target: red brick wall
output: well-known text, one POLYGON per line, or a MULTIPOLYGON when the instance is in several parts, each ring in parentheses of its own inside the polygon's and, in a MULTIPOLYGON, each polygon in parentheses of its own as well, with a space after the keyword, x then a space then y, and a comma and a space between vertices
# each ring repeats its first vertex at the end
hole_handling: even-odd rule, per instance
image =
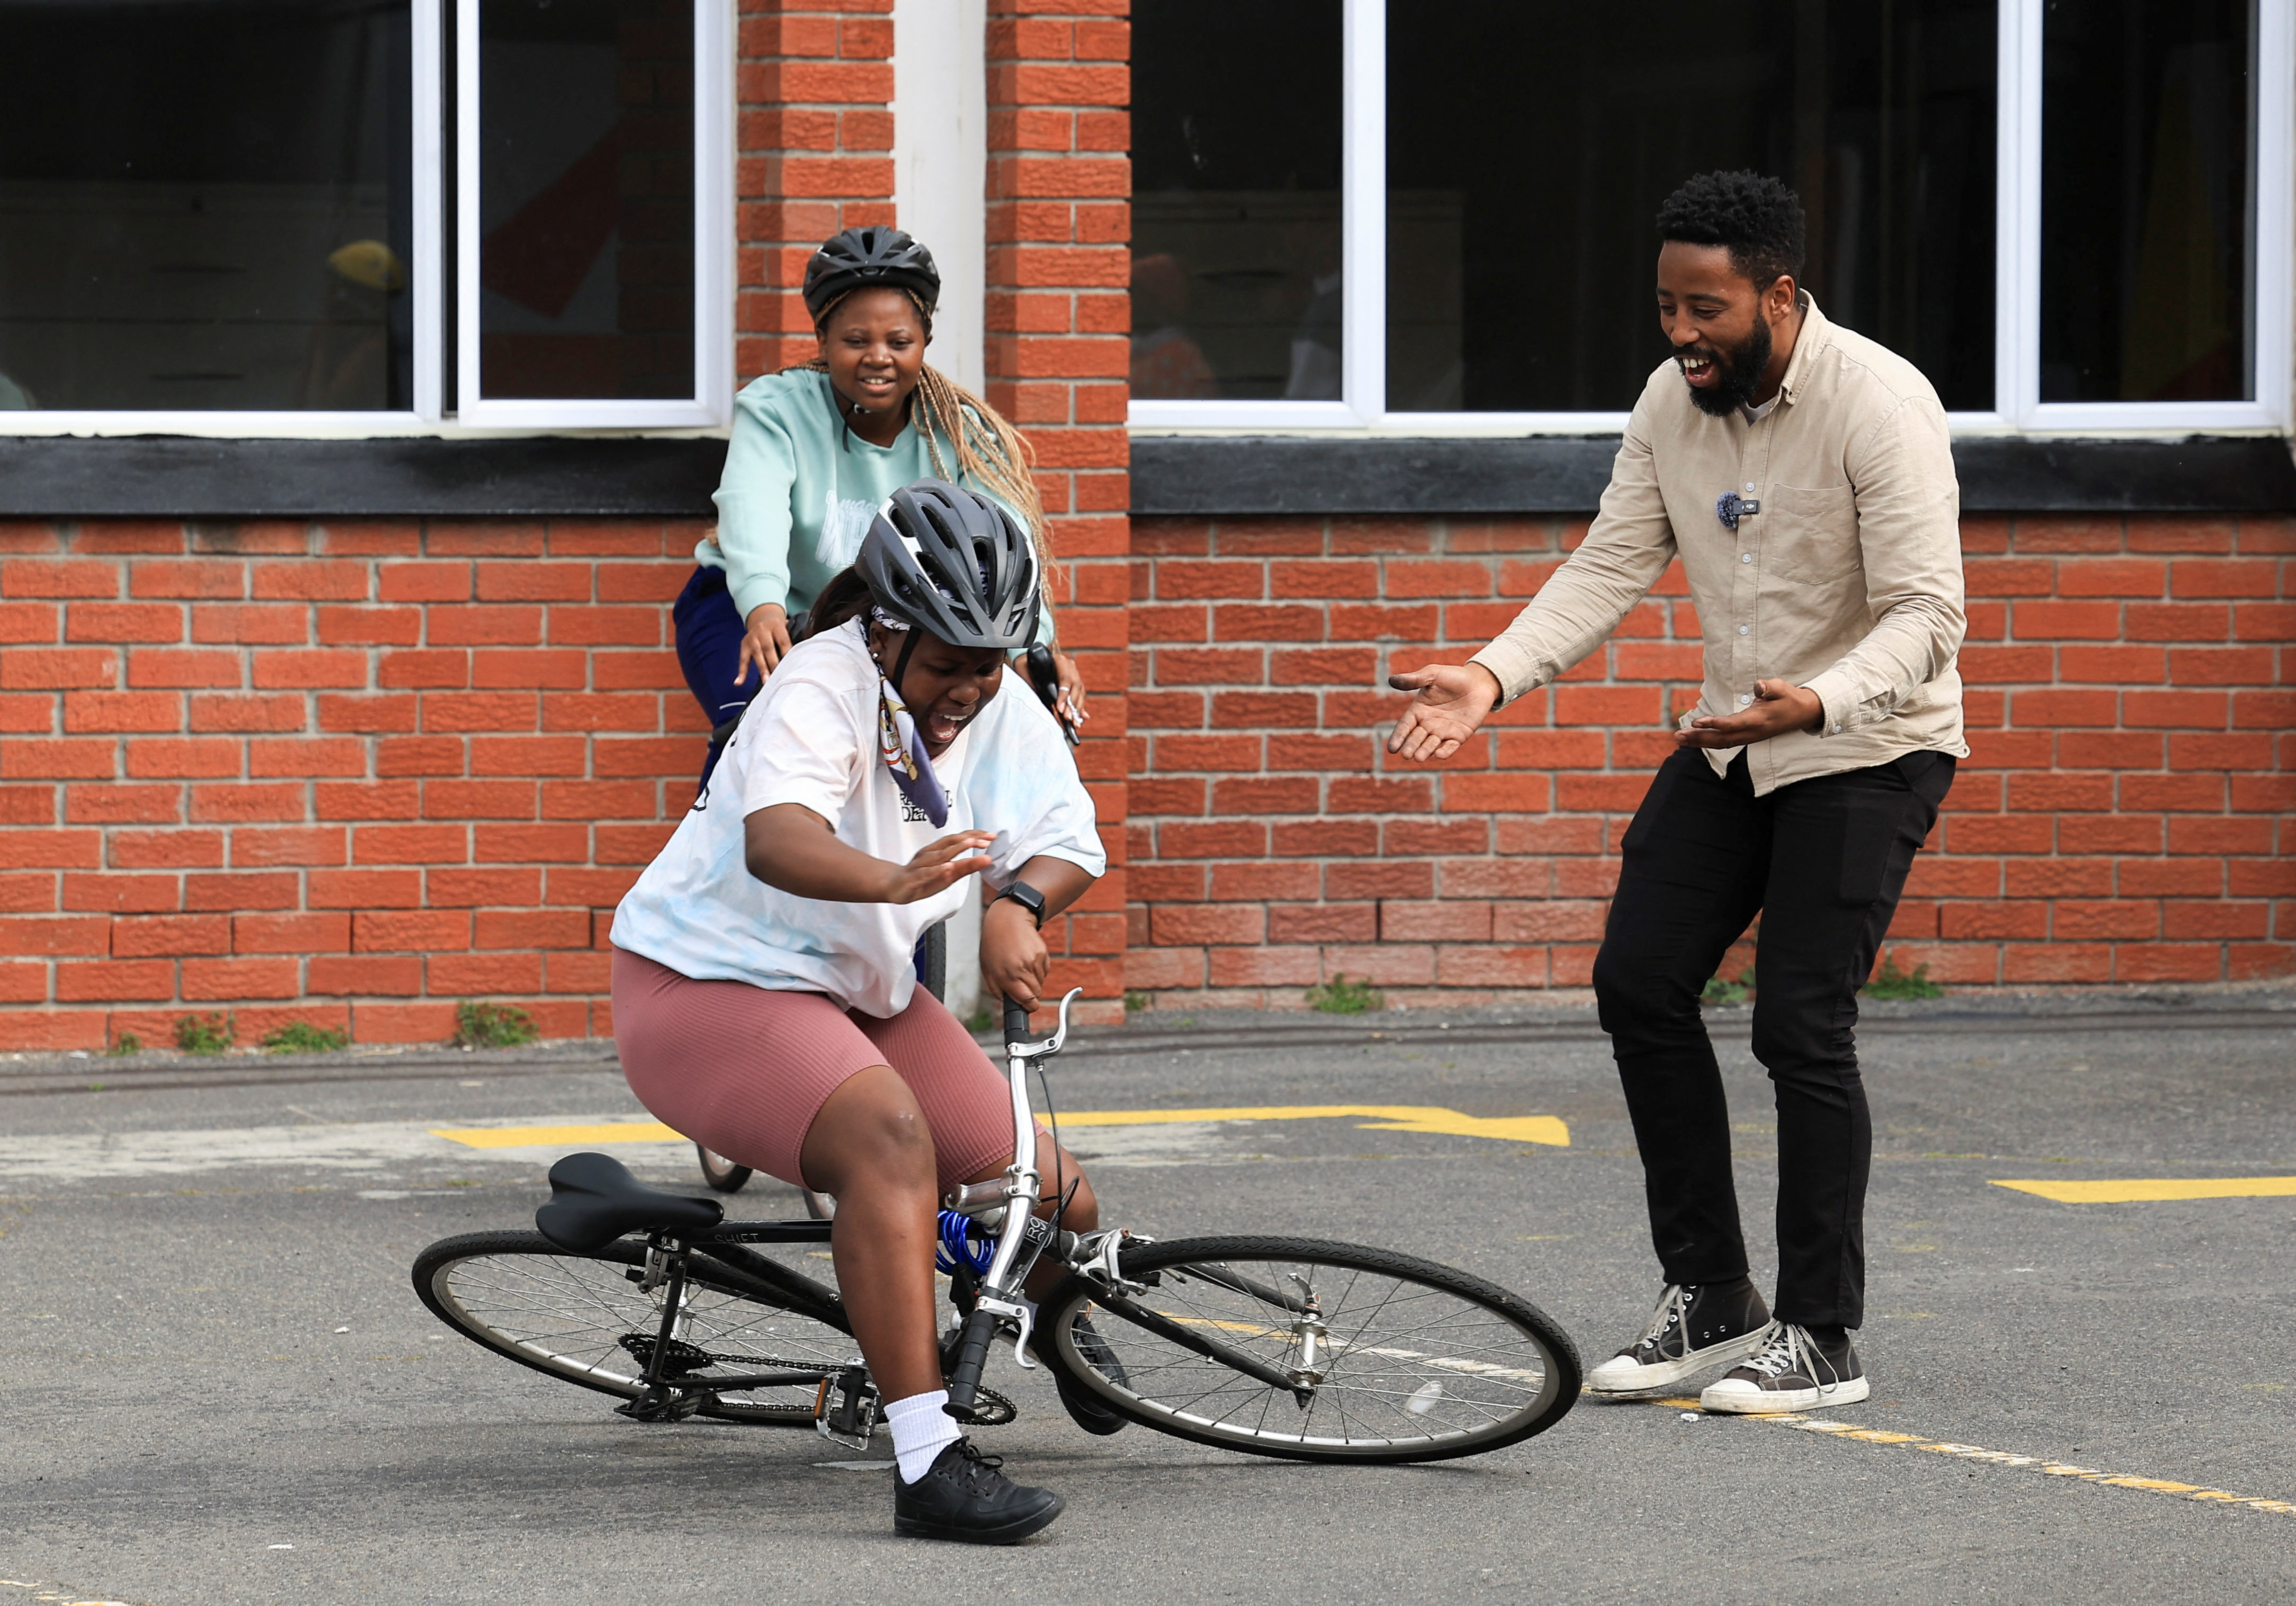
POLYGON ((1128 438, 1129 169, 1128 0, 989 0, 988 38, 988 152, 986 309, 988 399, 1025 431, 1037 453, 1037 474, 1062 571, 1054 586, 1061 636, 1093 689, 1078 769, 1095 795, 1111 869, 1053 935, 1056 988, 1083 985, 1093 1001, 1082 1019, 1121 1019, 1125 957, 1127 755, 1124 741, 1129 492, 1128 438))
POLYGON ((233 1010, 244 1044, 290 1017, 349 1030, 361 1041, 443 1040, 457 998, 488 996, 521 1003, 552 1036, 610 1033, 604 942, 612 907, 688 803, 707 736, 670 650, 667 604, 690 571, 693 524, 561 523, 0 526, 0 1049, 100 1048, 123 1030, 163 1045, 185 1011, 233 1010))
MULTIPOLYGON (((1463 658, 1502 626, 1584 531, 1568 521, 1138 520, 1134 531, 1130 984, 1177 1002, 1298 1005, 1305 986, 1344 972, 1412 1001, 1469 1001, 1586 982, 1615 877, 1617 840, 1668 745, 1663 717, 1696 698, 1698 625, 1676 568, 1606 647, 1552 688, 1524 697, 1438 773, 1390 760, 1377 743, 1399 699, 1377 688, 1388 668, 1463 658)), ((1965 520, 1972 628, 1964 656, 1972 750, 1893 926, 1889 952, 1956 983, 2212 981, 2296 971, 2296 867, 2289 853, 2296 603, 2289 597, 2296 522, 2058 518, 1965 520)))
POLYGON ((737 384, 813 357, 816 347, 800 292, 807 260, 822 242, 843 227, 894 222, 892 0, 742 0, 737 69, 737 384))

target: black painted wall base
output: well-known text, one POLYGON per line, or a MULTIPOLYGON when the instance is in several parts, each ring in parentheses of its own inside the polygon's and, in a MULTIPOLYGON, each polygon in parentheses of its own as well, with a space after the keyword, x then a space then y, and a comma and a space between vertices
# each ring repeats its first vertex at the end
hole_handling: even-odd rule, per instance
MULTIPOLYGON (((399 516, 624 516, 709 518, 726 448, 721 440, 540 438, 472 441, 398 438, 337 441, 0 436, 0 516, 210 518, 399 516)), ((1143 435, 1132 441, 1132 510, 1136 515, 1370 514, 1429 515, 1585 514, 1595 508, 1618 445, 1617 437, 1446 438, 1185 437, 1143 435)), ((2278 436, 2127 440, 1967 437, 1954 445, 1964 511, 1977 513, 2296 513, 2296 463, 2278 436)))
POLYGON ((723 440, 550 437, 463 441, 414 438, 340 440, 216 439, 142 437, 0 437, 0 517, 281 518, 372 516, 593 515, 709 517, 726 450, 723 440))
MULTIPOLYGON (((1141 435, 1132 441, 1132 510, 1136 515, 1352 514, 1585 514, 1597 507, 1620 437, 1315 439, 1310 437, 1185 437, 1141 435)), ((2276 437, 2192 437, 2177 441, 1969 437, 1953 445, 1965 513, 2274 513, 2296 511, 2296 467, 2287 440, 2276 437)))

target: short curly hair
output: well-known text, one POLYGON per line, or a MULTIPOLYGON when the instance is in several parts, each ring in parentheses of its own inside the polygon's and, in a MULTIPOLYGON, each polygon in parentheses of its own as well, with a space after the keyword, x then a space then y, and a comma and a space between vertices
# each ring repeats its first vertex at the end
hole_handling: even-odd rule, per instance
POLYGON ((1786 274, 1800 278, 1805 254, 1805 214, 1797 195, 1780 180, 1749 170, 1708 172, 1691 177, 1665 200, 1656 217, 1657 230, 1663 241, 1726 247, 1733 268, 1762 290, 1786 274))

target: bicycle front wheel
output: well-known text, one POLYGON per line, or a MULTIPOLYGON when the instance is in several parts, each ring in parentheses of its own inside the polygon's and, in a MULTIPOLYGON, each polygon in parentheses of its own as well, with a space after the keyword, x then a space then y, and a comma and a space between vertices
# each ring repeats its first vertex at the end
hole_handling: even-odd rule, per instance
MULTIPOLYGON (((569 1254, 535 1231, 493 1231, 446 1239, 423 1250, 413 1268, 414 1289, 427 1307, 468 1338, 548 1376, 627 1399, 643 1393, 646 1358, 660 1338, 666 1289, 644 1290, 637 1283, 646 1256, 643 1243, 622 1240, 590 1255, 569 1254)), ((858 1347, 842 1327, 774 1304, 769 1290, 699 1262, 691 1264, 675 1333, 676 1385, 701 1394, 700 1415, 764 1425, 808 1426, 815 1415, 816 1383, 808 1380, 775 1387, 716 1389, 711 1378, 834 1370, 854 1363, 858 1347)), ((842 1315, 832 1292, 824 1288, 824 1314, 842 1315)))
POLYGON ((1120 1256, 1125 1278, 1148 1286, 1136 1297, 1105 1297, 1083 1277, 1068 1278, 1039 1310, 1050 1363, 1111 1408, 1142 1426, 1206 1445, 1286 1459, 1365 1462, 1431 1462, 1498 1449, 1543 1431, 1567 1412, 1579 1393, 1581 1367, 1574 1344, 1544 1313, 1503 1289, 1463 1272, 1390 1250, 1287 1238, 1222 1237, 1135 1245, 1120 1256))

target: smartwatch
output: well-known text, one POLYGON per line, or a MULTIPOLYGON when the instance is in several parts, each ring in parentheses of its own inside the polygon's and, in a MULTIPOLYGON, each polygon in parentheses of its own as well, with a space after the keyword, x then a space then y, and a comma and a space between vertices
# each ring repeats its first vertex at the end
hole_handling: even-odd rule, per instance
POLYGON ((1040 929, 1045 912, 1046 900, 1041 892, 1023 881, 1015 880, 1001 892, 993 902, 1009 899, 1021 905, 1031 915, 1033 922, 1040 929))

